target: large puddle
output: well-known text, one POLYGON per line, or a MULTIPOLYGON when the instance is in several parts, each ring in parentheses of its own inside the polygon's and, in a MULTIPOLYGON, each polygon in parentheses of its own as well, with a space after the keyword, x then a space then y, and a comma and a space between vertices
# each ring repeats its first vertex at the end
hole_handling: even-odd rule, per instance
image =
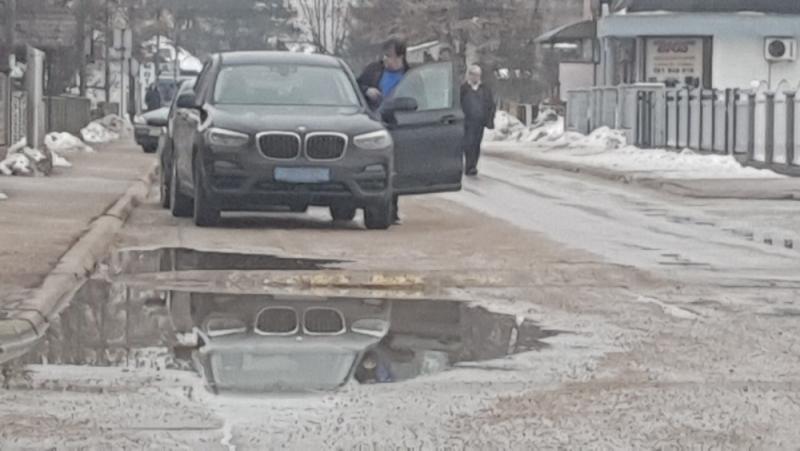
POLYGON ((149 366, 175 368, 199 371, 212 391, 297 391, 334 389, 352 380, 362 383, 390 383, 444 371, 464 362, 488 360, 546 347, 542 340, 555 334, 526 319, 498 313, 454 299, 418 299, 397 295, 394 289, 380 290, 380 295, 352 296, 339 289, 326 294, 264 290, 259 292, 179 288, 162 283, 163 274, 187 272, 222 271, 235 275, 253 271, 320 271, 338 262, 237 254, 206 253, 185 249, 160 250, 119 252, 109 262, 109 274, 90 279, 77 294, 71 304, 51 326, 45 338, 24 359, 24 363, 149 366), (136 282, 131 284, 127 276, 138 275, 136 282))

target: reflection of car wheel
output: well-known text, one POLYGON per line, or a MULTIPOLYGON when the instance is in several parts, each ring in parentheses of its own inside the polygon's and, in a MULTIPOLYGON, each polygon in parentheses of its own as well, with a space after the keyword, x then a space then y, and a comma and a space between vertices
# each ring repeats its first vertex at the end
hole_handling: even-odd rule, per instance
POLYGON ((381 204, 366 207, 364 211, 365 228, 372 230, 385 230, 389 228, 392 222, 392 204, 391 199, 388 199, 381 204))
POLYGON ((194 206, 193 217, 195 225, 202 227, 211 227, 217 225, 220 219, 220 210, 214 207, 209 200, 203 179, 202 162, 198 153, 195 158, 194 167, 194 206))
POLYGON ((330 208, 330 212, 332 217, 334 221, 352 221, 356 214, 356 207, 349 205, 331 205, 330 208))
POLYGON ((293 204, 295 205, 290 205, 290 211, 294 213, 304 213, 308 211, 309 205, 305 204, 293 204))
POLYGON ((175 161, 172 162, 171 169, 172 176, 170 178, 170 208, 173 216, 183 218, 192 216, 193 211, 193 202, 192 198, 180 192, 179 183, 179 178, 177 174, 177 165, 175 161))
POLYGON ((149 153, 147 154, 156 153, 157 149, 157 146, 153 145, 144 145, 146 146, 142 146, 144 153, 149 153))
POLYGON ((171 171, 167 169, 162 162, 160 173, 160 202, 162 207, 166 209, 170 208, 170 181, 171 171))

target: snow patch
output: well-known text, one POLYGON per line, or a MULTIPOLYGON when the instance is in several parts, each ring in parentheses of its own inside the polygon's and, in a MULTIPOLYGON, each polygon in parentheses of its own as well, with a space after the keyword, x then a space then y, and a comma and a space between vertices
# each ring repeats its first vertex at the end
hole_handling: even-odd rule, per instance
POLYGON ((73 166, 68 160, 59 154, 55 151, 51 150, 53 165, 55 167, 69 168, 73 166))
POLYGON ((67 167, 72 166, 66 159, 48 149, 42 150, 30 148, 25 137, 9 148, 5 159, 0 162, 0 174, 8 176, 17 175, 27 176, 36 175, 49 175, 54 166, 67 167))
POLYGON ((130 137, 133 133, 133 126, 130 121, 117 115, 109 115, 104 118, 93 121, 80 131, 84 141, 91 143, 105 143, 112 142, 124 137, 130 137))
POLYGON ((47 148, 52 152, 88 152, 86 153, 94 152, 94 149, 86 144, 79 138, 69 133, 52 132, 45 136, 44 143, 47 148))
POLYGON ((104 127, 103 125, 96 121, 89 124, 81 130, 81 135, 84 141, 91 143, 109 143, 118 140, 120 136, 104 127))
POLYGON ((564 130, 564 118, 547 111, 530 127, 526 127, 514 117, 505 112, 498 112, 496 120, 497 127, 492 133, 488 133, 485 142, 503 142, 494 146, 499 149, 536 156, 543 159, 573 163, 625 172, 647 172, 655 176, 677 179, 763 178, 781 178, 785 177, 772 171, 742 166, 732 155, 716 155, 700 154, 688 149, 679 152, 663 149, 644 149, 629 145, 624 131, 601 127, 587 135, 564 130))

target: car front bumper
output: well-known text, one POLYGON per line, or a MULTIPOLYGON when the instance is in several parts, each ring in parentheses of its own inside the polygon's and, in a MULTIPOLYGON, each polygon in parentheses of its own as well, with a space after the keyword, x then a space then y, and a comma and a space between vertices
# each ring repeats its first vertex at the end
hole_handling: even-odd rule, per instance
POLYGON ((211 202, 220 210, 251 211, 267 210, 276 206, 328 206, 338 204, 350 205, 360 208, 381 204, 391 197, 391 176, 393 169, 393 161, 391 149, 380 151, 349 150, 342 159, 330 161, 306 159, 302 157, 291 160, 275 160, 264 157, 257 149, 222 152, 204 148, 203 153, 204 187, 211 202), (327 172, 327 176, 313 181, 291 181, 279 175, 292 171, 327 172))

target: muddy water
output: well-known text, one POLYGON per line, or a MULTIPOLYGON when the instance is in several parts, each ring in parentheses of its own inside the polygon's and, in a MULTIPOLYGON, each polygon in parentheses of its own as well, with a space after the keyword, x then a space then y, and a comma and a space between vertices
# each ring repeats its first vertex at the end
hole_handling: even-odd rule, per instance
MULTIPOLYGON (((159 285, 158 273, 207 270, 239 272, 255 270, 285 270, 322 271, 340 262, 303 259, 289 259, 275 256, 209 253, 186 249, 160 249, 151 251, 128 250, 115 254, 107 263, 108 272, 90 279, 77 294, 70 305, 51 326, 45 338, 23 359, 27 363, 39 363, 111 366, 124 365, 179 368, 195 368, 205 374, 195 358, 202 342, 188 353, 185 344, 179 346, 177 325, 184 328, 167 300, 178 297, 173 289, 159 285), (141 284, 141 278, 132 286, 124 278, 133 274, 153 274, 153 285, 141 284)), ((284 305, 324 306, 342 302, 351 306, 347 316, 357 316, 379 301, 388 313, 388 330, 358 356, 351 377, 363 383, 398 381, 446 370, 460 363, 500 358, 511 354, 540 349, 547 345, 541 340, 557 332, 542 329, 529 320, 492 312, 484 308, 451 299, 394 299, 388 290, 386 297, 380 300, 342 297, 296 296, 279 300, 284 305)), ((217 306, 222 314, 231 313, 248 302, 277 302, 272 293, 255 294, 217 293, 204 292, 199 296, 217 306)), ((271 341, 280 339, 251 331, 241 333, 242 349, 251 349, 254 343, 264 352, 269 352, 271 341)), ((297 336, 297 351, 302 353, 307 345, 297 336)), ((194 295, 190 289, 180 293, 185 297, 194 295)))

